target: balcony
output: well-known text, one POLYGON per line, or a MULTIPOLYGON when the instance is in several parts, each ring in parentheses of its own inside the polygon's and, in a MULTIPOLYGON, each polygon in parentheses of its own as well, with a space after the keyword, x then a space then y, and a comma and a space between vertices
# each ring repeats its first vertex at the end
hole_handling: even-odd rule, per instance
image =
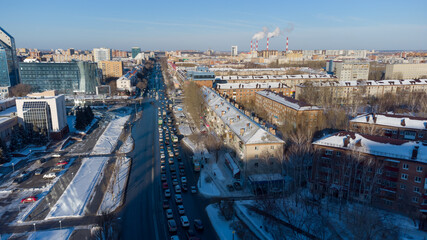
POLYGON ((384 169, 387 170, 395 172, 399 172, 399 168, 397 167, 388 166, 384 166, 384 169))

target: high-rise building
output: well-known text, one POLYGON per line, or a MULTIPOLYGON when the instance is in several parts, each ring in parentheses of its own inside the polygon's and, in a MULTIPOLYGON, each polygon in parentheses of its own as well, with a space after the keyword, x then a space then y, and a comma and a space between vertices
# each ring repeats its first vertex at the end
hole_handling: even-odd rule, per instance
POLYGON ((102 70, 102 74, 104 78, 118 78, 122 76, 123 74, 123 62, 119 61, 101 61, 99 62, 98 63, 98 67, 102 70))
POLYGON ((132 50, 132 58, 135 58, 140 52, 141 54, 141 48, 137 47, 133 47, 132 50))
POLYGON ((4 65, 0 65, 0 71, 7 71, 9 78, 2 78, 0 75, 0 86, 3 87, 12 86, 16 85, 20 83, 19 71, 18 62, 16 54, 16 50, 15 41, 13 37, 9 34, 2 28, 0 26, 0 47, 2 47, 4 52, 0 55, 4 55, 7 63, 7 70, 4 65))
POLYGON ((427 64, 423 63, 425 64, 387 64, 386 67, 385 75, 385 79, 410 79, 421 78, 419 77, 425 78, 426 75, 427 77, 427 64))
POLYGON ((63 63, 20 63, 20 72, 22 80, 22 83, 30 85, 34 91, 56 90, 60 93, 69 94, 77 93, 95 94, 96 88, 100 83, 100 77, 97 70, 97 64, 90 62, 81 62, 73 61, 75 62, 63 63))
POLYGON ((31 128, 36 127, 40 129, 44 129, 49 135, 50 138, 56 139, 60 139, 67 134, 69 130, 67 122, 65 102, 65 98, 64 95, 57 95, 55 91, 47 91, 47 92, 31 95, 27 97, 16 99, 16 103, 18 120, 26 128, 31 128))
POLYGON ((368 80, 369 74, 369 63, 348 61, 349 62, 336 62, 335 64, 335 68, 334 72, 338 79, 342 81, 351 81, 364 80, 368 80))
POLYGON ((112 56, 111 49, 105 48, 94 48, 93 51, 93 57, 95 62, 104 61, 108 61, 112 59, 112 56))
POLYGON ((238 46, 232 46, 231 49, 231 56, 237 56, 238 54, 238 46))

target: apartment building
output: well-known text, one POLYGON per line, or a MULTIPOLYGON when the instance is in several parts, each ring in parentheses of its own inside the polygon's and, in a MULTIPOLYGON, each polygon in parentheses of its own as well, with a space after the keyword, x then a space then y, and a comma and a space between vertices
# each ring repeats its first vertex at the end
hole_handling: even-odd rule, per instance
POLYGON ((29 128, 36 126, 40 129, 45 129, 51 139, 62 139, 67 134, 69 130, 66 116, 65 99, 64 95, 57 95, 55 91, 47 91, 42 93, 36 93, 23 98, 16 99, 16 105, 19 124, 20 122, 24 127, 29 128))
POLYGON ((123 74, 123 62, 119 61, 99 61, 98 64, 98 69, 99 67, 102 71, 102 74, 105 79, 108 78, 118 78, 122 76, 123 74))
POLYGON ((427 118, 415 117, 411 116, 388 114, 362 114, 350 120, 350 126, 352 130, 356 132, 360 132, 368 134, 373 134, 392 138, 410 140, 423 141, 427 142, 427 118))
POLYGON ((239 165, 246 177, 253 174, 258 174, 281 173, 284 147, 284 141, 270 133, 234 106, 212 89, 204 87, 202 89, 207 106, 205 119, 208 123, 209 128, 214 131, 224 142, 228 147, 232 149, 239 165))
POLYGON ((385 79, 414 79, 423 77, 427 76, 427 64, 425 63, 422 63, 418 64, 387 64, 386 67, 385 75, 385 79))
POLYGON ((369 63, 358 62, 354 62, 350 61, 351 62, 335 62, 334 71, 335 74, 340 81, 351 81, 364 80, 368 80, 369 76, 369 67, 370 67, 369 63))
POLYGON ((93 58, 95 62, 104 61, 108 61, 112 59, 112 53, 111 49, 105 48, 94 48, 93 51, 93 58))
POLYGON ((331 81, 335 81, 338 79, 329 75, 310 75, 253 75, 246 76, 236 75, 216 76, 215 79, 218 82, 225 83, 223 82, 230 83, 268 83, 279 82, 285 84, 292 89, 295 89, 295 86, 307 82, 316 82, 331 81))
POLYGON ((265 109, 268 115, 268 120, 275 124, 286 124, 295 128, 298 126, 313 130, 313 131, 317 130, 322 119, 323 115, 323 109, 319 108, 320 107, 310 105, 302 101, 299 101, 288 96, 270 91, 260 91, 256 93, 255 106, 259 109, 265 109))
POLYGON ((209 71, 209 69, 205 67, 198 66, 196 69, 196 71, 188 71, 187 74, 187 80, 192 81, 194 81, 197 85, 202 86, 204 86, 212 88, 215 79, 215 75, 213 72, 209 71))
POLYGON ((386 80, 376 81, 372 80, 364 81, 339 81, 317 82, 313 82, 311 86, 305 84, 295 85, 295 93, 296 99, 300 99, 304 93, 304 88, 311 87, 315 90, 322 91, 327 91, 331 94, 333 99, 339 104, 348 105, 354 104, 354 100, 363 97, 373 96, 376 97, 382 97, 385 93, 397 94, 402 93, 427 91, 427 79, 418 79, 414 80, 411 79, 407 80, 386 80))
POLYGON ((134 87, 137 81, 137 78, 138 68, 136 68, 122 76, 116 81, 116 84, 117 90, 122 91, 126 91, 133 92, 135 89, 135 87, 134 87))
POLYGON ((427 145, 419 142, 360 134, 352 132, 341 132, 325 137, 312 143, 319 154, 317 158, 313 158, 313 169, 311 181, 313 191, 334 196, 340 198, 359 201, 406 214, 414 215, 427 213, 427 145))
POLYGON ((278 82, 273 82, 269 83, 215 83, 215 90, 222 95, 226 95, 227 97, 232 99, 239 103, 251 101, 254 101, 256 92, 267 90, 274 91, 272 92, 280 93, 286 96, 292 96, 293 92, 288 86, 282 83, 278 82))

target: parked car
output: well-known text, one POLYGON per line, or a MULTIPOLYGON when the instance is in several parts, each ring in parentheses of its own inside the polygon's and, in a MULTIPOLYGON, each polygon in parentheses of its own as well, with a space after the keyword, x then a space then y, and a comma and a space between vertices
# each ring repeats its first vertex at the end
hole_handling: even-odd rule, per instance
POLYGON ((188 191, 187 184, 185 183, 183 183, 181 189, 182 187, 182 191, 187 192, 188 191))
POLYGON ((170 170, 171 172, 175 172, 176 170, 175 166, 171 165, 170 166, 170 170))
POLYGON ((176 185, 175 188, 175 193, 181 193, 181 187, 178 185, 176 185))
POLYGON ((187 216, 184 215, 180 217, 180 219, 182 227, 189 227, 190 225, 189 221, 187 216))
POLYGON ((175 232, 177 231, 177 227, 176 223, 174 219, 170 219, 169 221, 168 219, 168 226, 169 232, 175 232))
POLYGON ((194 222, 194 226, 196 230, 203 230, 204 228, 202 221, 199 219, 195 219, 194 222))
POLYGON ((187 183, 187 181, 186 177, 181 177, 181 182, 183 183, 187 183))
POLYGON ((187 239, 190 240, 200 240, 200 237, 199 239, 193 229, 190 228, 186 233, 187 239))
POLYGON ((57 172, 64 170, 64 165, 59 165, 61 166, 55 166, 53 169, 52 167, 52 171, 57 172))
POLYGON ((185 170, 184 169, 180 169, 179 173, 181 177, 182 176, 185 176, 185 170))
POLYGON ((166 215, 167 219, 169 219, 173 218, 173 213, 172 209, 166 209, 166 215))
POLYGON ((54 172, 49 172, 51 173, 46 173, 48 174, 43 175, 43 179, 52 179, 56 177, 56 173, 54 172))
POLYGON ((182 198, 181 194, 175 194, 175 202, 178 203, 182 203, 182 198))
POLYGON ((197 190, 196 186, 191 186, 191 193, 195 194, 196 192, 197 194, 197 190))
POLYGON ((168 200, 164 200, 163 203, 163 208, 165 209, 169 208, 169 201, 168 200))
POLYGON ((171 240, 180 240, 179 236, 175 235, 173 235, 172 237, 171 235, 171 240))
POLYGON ((161 174, 161 181, 166 181, 167 179, 166 174, 161 174))
POLYGON ((179 183, 177 179, 173 179, 172 182, 173 185, 175 186, 179 184, 179 183))
POLYGON ((33 196, 31 196, 29 197, 23 198, 21 201, 21 203, 28 203, 35 202, 37 201, 37 197, 33 196))
POLYGON ((162 185, 163 189, 168 189, 169 187, 168 188, 168 183, 166 182, 165 181, 162 185))
POLYGON ((164 192, 166 198, 172 197, 171 196, 171 194, 170 189, 166 189, 164 192))
POLYGON ((177 206, 179 214, 183 215, 184 213, 185 215, 185 210, 183 205, 179 205, 177 206))
POLYGON ((35 170, 34 175, 41 175, 44 169, 43 168, 39 168, 35 170))

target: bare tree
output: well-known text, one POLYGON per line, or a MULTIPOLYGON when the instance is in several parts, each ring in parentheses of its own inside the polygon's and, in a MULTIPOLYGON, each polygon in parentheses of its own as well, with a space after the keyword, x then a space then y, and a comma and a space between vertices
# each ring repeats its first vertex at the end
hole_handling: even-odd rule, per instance
POLYGON ((18 84, 10 89, 10 93, 11 97, 23 97, 30 93, 32 89, 33 88, 29 85, 25 84, 18 84))
POLYGON ((200 129, 201 127, 201 118, 203 115, 203 111, 205 103, 204 101, 203 94, 200 88, 197 84, 192 81, 188 82, 187 82, 184 88, 184 92, 185 96, 184 100, 184 104, 194 123, 197 128, 200 129))

